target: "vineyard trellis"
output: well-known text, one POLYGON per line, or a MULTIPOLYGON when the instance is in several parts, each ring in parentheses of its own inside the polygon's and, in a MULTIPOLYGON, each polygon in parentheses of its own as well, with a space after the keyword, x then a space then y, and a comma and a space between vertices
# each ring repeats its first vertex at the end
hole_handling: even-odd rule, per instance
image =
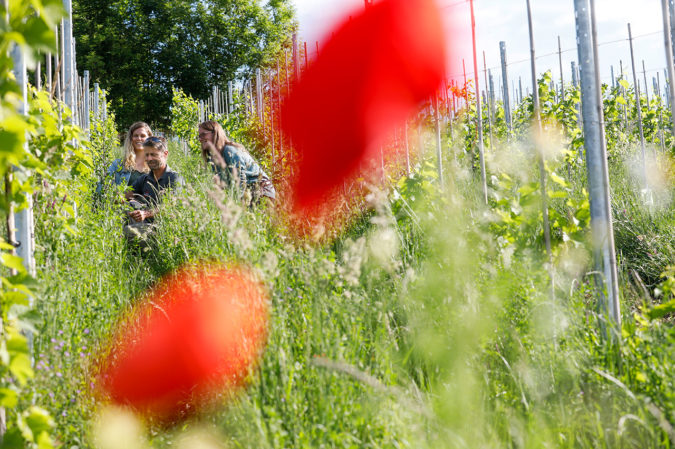
MULTIPOLYGON (((252 77, 229 81, 224 91, 220 86, 212 86, 210 97, 199 101, 199 119, 204 120, 210 116, 229 116, 239 107, 249 119, 257 118, 264 141, 268 143, 273 171, 282 170, 290 153, 279 129, 280 118, 279 111, 284 97, 289 93, 293 79, 300 77, 303 69, 299 61, 304 60, 305 70, 311 62, 306 42, 300 42, 297 35, 293 35, 290 46, 279 55, 276 65, 254 69, 252 77)), ((86 69, 80 77, 75 61, 76 46, 72 36, 72 0, 63 0, 66 16, 56 31, 58 52, 54 55, 45 55, 45 82, 43 86, 41 64, 35 71, 36 80, 35 85, 44 88, 73 111, 71 122, 88 131, 90 127, 90 114, 95 120, 107 117, 106 102, 101 100, 101 91, 97 82, 91 90, 91 75, 86 69)), ((488 197, 487 175, 483 153, 483 122, 482 99, 487 108, 487 121, 490 147, 494 148, 493 124, 497 98, 491 72, 484 57, 485 91, 481 91, 478 79, 477 54, 474 41, 474 77, 468 82, 465 69, 463 90, 457 89, 454 80, 449 80, 430 106, 429 113, 435 119, 439 180, 443 178, 441 159, 442 152, 440 134, 441 123, 447 123, 451 133, 458 116, 456 111, 467 110, 474 104, 480 172, 484 199, 488 197), (472 81, 476 93, 470 99, 468 87, 472 81)), ((671 135, 675 134, 675 90, 670 87, 673 83, 673 59, 672 38, 675 28, 670 20, 674 13, 673 0, 663 0, 663 28, 665 48, 667 81, 663 99, 659 73, 652 81, 653 97, 666 102, 671 109, 671 135)), ((517 62, 507 62, 505 40, 499 44, 501 67, 501 99, 508 139, 513 132, 513 116, 515 100, 523 100, 522 81, 518 81, 519 95, 510 85, 508 66, 517 62)), ((16 214, 15 221, 19 254, 24 258, 28 267, 33 266, 31 242, 32 224, 31 211, 29 207, 16 214)), ((639 81, 632 46, 634 38, 628 24, 634 97, 637 105, 638 123, 642 150, 643 171, 646 170, 644 135, 642 125, 639 81)), ((563 72, 561 40, 558 36, 559 83, 551 79, 551 86, 557 101, 565 101, 565 81, 563 72)), ((582 53, 585 44, 578 35, 579 67, 573 60, 571 64, 571 82, 576 87, 581 72, 582 92, 585 92, 582 53)), ((544 160, 539 160, 543 197, 544 233, 548 233, 544 160)), ((538 114, 537 86, 534 49, 532 47, 532 65, 534 105, 534 116, 538 114)), ((25 86, 28 82, 23 75, 25 69, 17 52, 15 63, 19 82, 25 86)), ((404 134, 407 168, 410 164, 408 125, 396 135, 404 134)), ((646 108, 650 107, 649 92, 645 65, 642 60, 644 91, 647 99, 646 108)), ((584 111, 584 127, 587 140, 597 120, 587 119, 584 111)), ((659 110, 658 131, 660 145, 664 149, 663 116, 659 110)), ((472 33, 476 33, 472 1, 471 14, 472 33)), ((590 101, 587 93, 582 95, 582 106, 590 101)), ((546 237, 547 250, 550 259, 550 238, 546 237)), ((620 60, 620 80, 624 74, 623 64, 620 60)), ((612 85, 616 87, 612 65, 612 85)), ((628 120, 624 104, 624 121, 628 120)), ((599 194, 592 189, 591 198, 599 194)), ((316 42, 316 55, 319 50, 319 42, 316 42)), ((592 0, 586 7, 592 9, 592 0)), ((527 88, 525 95, 531 95, 527 88)))

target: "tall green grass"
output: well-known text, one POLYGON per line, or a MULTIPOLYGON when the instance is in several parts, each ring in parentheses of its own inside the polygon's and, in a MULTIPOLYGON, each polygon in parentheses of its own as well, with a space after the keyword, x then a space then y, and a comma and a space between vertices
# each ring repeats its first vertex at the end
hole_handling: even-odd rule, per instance
MULTIPOLYGON (((198 425, 214 427, 228 447, 257 448, 311 447, 366 448, 592 447, 625 448, 671 447, 675 443, 667 425, 675 420, 675 390, 672 379, 675 332, 666 322, 644 320, 635 303, 625 303, 621 346, 605 340, 599 329, 586 249, 561 251, 553 268, 547 267, 537 225, 517 227, 521 237, 508 244, 496 231, 500 218, 480 201, 478 186, 463 157, 447 157, 447 190, 438 191, 433 160, 421 161, 414 175, 395 184, 395 191, 374 193, 372 206, 355 227, 331 244, 298 244, 285 235, 273 215, 241 207, 234 197, 216 187, 196 156, 171 147, 169 164, 185 176, 188 186, 165 199, 153 251, 141 256, 126 246, 121 233, 122 205, 115 203, 112 192, 96 203, 83 188, 77 236, 56 232, 46 217, 38 226, 40 292, 37 310, 43 318, 35 344, 37 368, 36 397, 57 417, 57 434, 66 447, 94 447, 89 424, 101 405, 93 397, 91 362, 115 322, 160 277, 183 264, 205 259, 244 264, 259 273, 270 293, 271 318, 268 347, 246 390, 226 400, 218 411, 170 431, 154 428, 146 430, 152 447, 170 447, 181 432, 198 425), (550 295, 550 270, 554 270, 557 288, 550 295)), ((672 235, 672 211, 663 210, 657 219, 630 220, 629 229, 665 243, 672 235)), ((645 248, 617 237, 623 266, 654 274, 663 263, 643 264, 645 248)), ((631 181, 622 183, 615 202, 639 217, 648 213, 631 181)), ((491 181, 492 193, 516 201, 513 191, 491 181)), ((522 217, 536 223, 536 203, 522 217)), ((658 248, 662 257, 673 260, 671 250, 658 248)), ((570 187, 583 200, 580 185, 570 187)), ((623 178, 615 171, 615 183, 623 178)))

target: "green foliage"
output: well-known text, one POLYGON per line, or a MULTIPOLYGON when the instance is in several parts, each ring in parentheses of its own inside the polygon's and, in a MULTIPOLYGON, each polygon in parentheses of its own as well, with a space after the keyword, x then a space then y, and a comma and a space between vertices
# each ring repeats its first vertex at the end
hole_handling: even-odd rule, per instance
MULTIPOLYGON (((271 216, 260 210, 244 210, 233 198, 213 185, 197 154, 180 151, 174 143, 170 148, 171 165, 186 177, 188 187, 165 198, 151 253, 141 257, 125 246, 120 227, 121 207, 110 197, 95 208, 82 204, 77 236, 52 234, 47 225, 39 227, 41 288, 39 312, 45 318, 35 345, 38 353, 36 399, 55 413, 59 440, 80 447, 94 447, 86 426, 97 408, 90 392, 96 386, 89 359, 97 353, 112 327, 144 291, 181 264, 207 259, 241 263, 254 269, 271 292, 271 324, 267 352, 245 390, 203 420, 219 427, 231 447, 458 447, 469 440, 473 446, 590 447, 658 447, 668 445, 668 436, 654 413, 672 416, 673 384, 665 374, 672 368, 673 333, 657 319, 652 323, 624 314, 624 345, 617 349, 600 337, 590 300, 596 292, 588 276, 588 202, 581 186, 585 175, 582 170, 565 179, 565 152, 548 160, 550 214, 554 235, 556 298, 550 299, 549 269, 543 262, 540 221, 540 194, 529 146, 508 150, 508 163, 492 169, 490 208, 483 206, 469 162, 444 158, 448 190, 440 191, 433 157, 420 161, 412 175, 397 182, 390 195, 374 194, 367 225, 355 226, 330 246, 297 245, 282 233, 271 216)), ((174 447, 176 435, 150 429, 152 447, 174 447)), ((245 129, 228 131, 242 137, 245 129)))
MULTIPOLYGON (((4 22, 0 42, 0 77, 0 175, 4 181, 5 193, 0 203, 4 216, 25 207, 30 196, 42 191, 47 181, 53 181, 64 167, 69 167, 75 175, 85 174, 89 167, 86 155, 65 142, 77 137, 77 130, 71 127, 61 128, 52 105, 44 94, 28 93, 29 106, 28 115, 20 114, 21 91, 11 73, 13 62, 7 55, 14 47, 23 54, 28 66, 32 68, 37 51, 53 52, 55 43, 54 28, 62 13, 61 1, 55 0, 9 0, 0 10, 3 18, 9 16, 9 22, 4 22)), ((0 289, 2 330, 0 341, 0 404, 6 411, 6 431, 2 443, 2 448, 54 448, 50 435, 54 423, 48 413, 38 406, 32 404, 30 383, 34 375, 26 332, 34 331, 34 316, 31 311, 31 299, 34 295, 35 281, 29 276, 20 258, 13 254, 14 247, 0 238, 0 259, 3 268, 0 278, 2 285, 0 289)))
POLYGON ((674 314, 675 312, 675 267, 669 266, 661 277, 663 281, 655 290, 655 296, 659 298, 661 302, 661 304, 655 306, 647 311, 647 315, 651 320, 674 314))
POLYGON ((180 139, 185 142, 190 150, 196 153, 200 153, 201 149, 198 139, 199 109, 199 103, 190 96, 185 94, 182 90, 172 87, 173 95, 171 109, 171 132, 180 139))
POLYGON ((225 87, 227 82, 244 73, 251 74, 254 68, 265 66, 287 41, 294 26, 293 12, 290 0, 276 0, 263 3, 254 0, 230 1, 217 0, 164 2, 145 0, 74 0, 73 5, 73 32, 78 44, 77 64, 90 70, 93 76, 108 92, 112 107, 123 130, 136 120, 143 120, 160 129, 170 124, 169 110, 172 98, 172 85, 196 98, 206 98, 213 86, 225 87))
MULTIPOLYGON (((107 171, 113 161, 117 156, 116 152, 119 150, 118 134, 115 122, 115 114, 108 111, 104 120, 102 116, 94 117, 92 110, 92 116, 90 122, 89 138, 94 176, 99 183, 103 183, 107 175, 107 171)), ((106 104, 107 100, 106 91, 100 90, 99 104, 106 104)))

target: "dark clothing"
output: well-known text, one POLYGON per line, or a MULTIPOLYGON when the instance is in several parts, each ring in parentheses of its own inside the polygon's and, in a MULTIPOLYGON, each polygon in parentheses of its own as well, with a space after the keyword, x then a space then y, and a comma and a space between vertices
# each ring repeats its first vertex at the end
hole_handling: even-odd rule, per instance
MULTIPOLYGON (((157 181, 152 171, 139 177, 131 186, 133 190, 135 200, 148 207, 154 208, 161 203, 162 192, 168 188, 183 187, 185 183, 182 177, 177 173, 173 171, 167 166, 165 172, 157 181)), ((153 218, 147 218, 144 222, 152 222, 153 218)))
POLYGON ((128 182, 127 180, 127 185, 132 185, 141 177, 146 174, 146 173, 135 170, 134 170, 130 172, 128 182))
POLYGON ((265 196, 275 200, 275 190, 270 179, 257 162, 245 149, 241 149, 231 145, 225 145, 220 153, 225 165, 213 163, 213 168, 220 178, 227 185, 239 189, 242 195, 246 189, 250 189, 255 200, 260 196, 265 196))

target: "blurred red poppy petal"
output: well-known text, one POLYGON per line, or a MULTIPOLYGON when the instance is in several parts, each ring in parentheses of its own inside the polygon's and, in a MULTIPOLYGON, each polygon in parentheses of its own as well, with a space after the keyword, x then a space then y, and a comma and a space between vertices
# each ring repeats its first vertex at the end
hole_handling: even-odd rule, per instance
POLYGON ((154 289, 119 330, 110 345, 111 353, 102 363, 101 372, 102 384, 112 400, 118 404, 130 406, 140 412, 161 419, 175 419, 187 409, 197 409, 225 388, 239 385, 255 362, 265 341, 267 320, 266 295, 260 283, 246 270, 209 265, 182 269, 163 280, 159 287, 154 289))
POLYGON ((341 25, 326 44, 316 60, 295 85, 281 111, 282 129, 300 155, 291 183, 294 212, 300 214, 313 210, 328 198, 330 192, 344 182, 351 182, 359 167, 394 127, 399 125, 427 98, 439 87, 444 76, 445 60, 444 34, 439 11, 433 0, 386 0, 376 4, 357 17, 341 25))

